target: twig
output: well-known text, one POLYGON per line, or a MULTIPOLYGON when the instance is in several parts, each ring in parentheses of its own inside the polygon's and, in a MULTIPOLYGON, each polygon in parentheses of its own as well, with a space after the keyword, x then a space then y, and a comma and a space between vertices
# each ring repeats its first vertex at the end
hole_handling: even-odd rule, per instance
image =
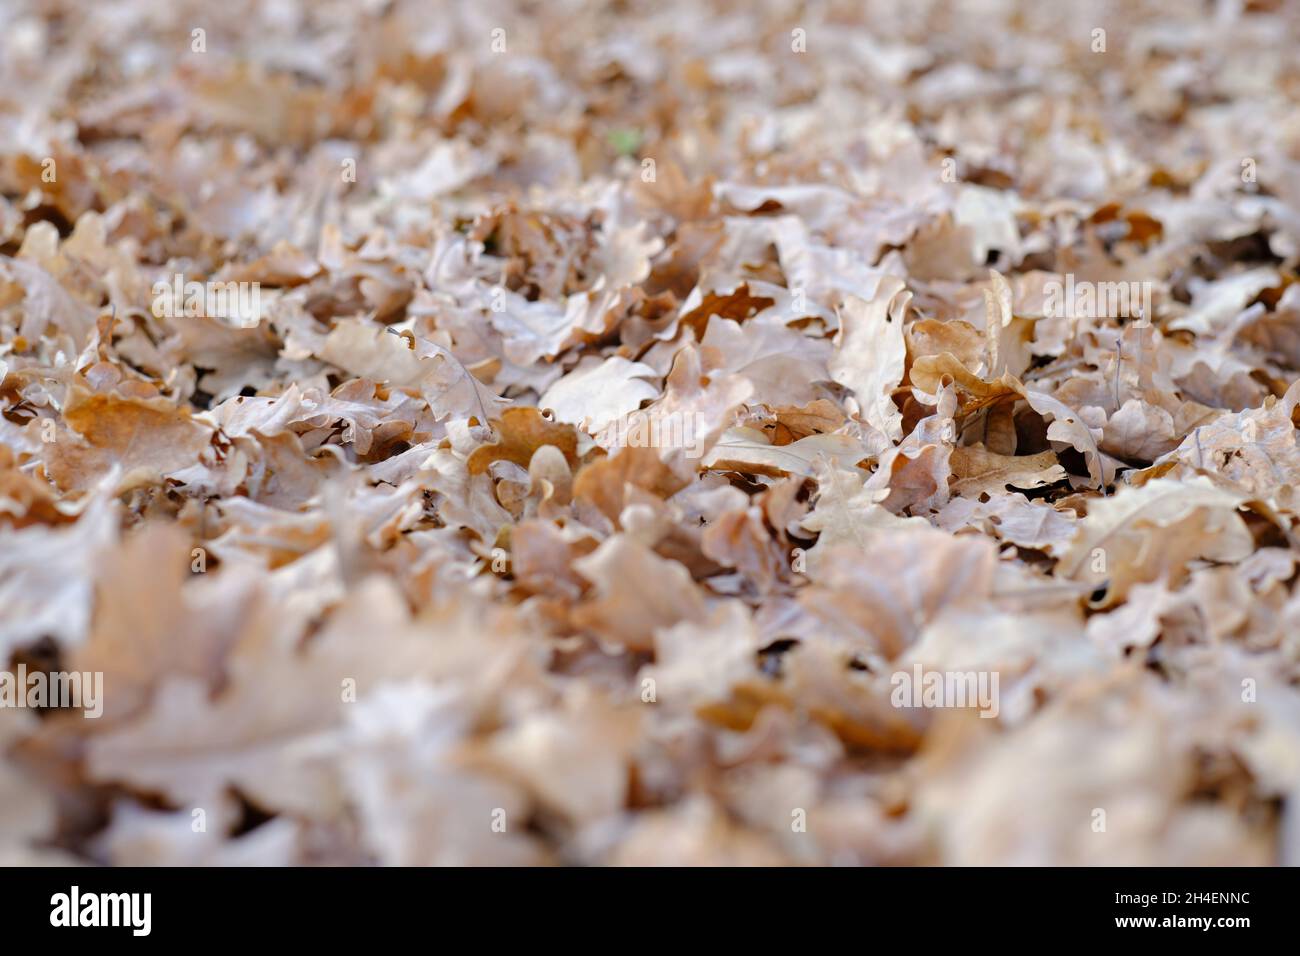
POLYGON ((1123 356, 1122 347, 1122 338, 1118 338, 1116 342, 1117 355, 1114 390, 1115 394, 1116 411, 1118 412, 1121 407, 1120 392, 1121 372, 1123 356))

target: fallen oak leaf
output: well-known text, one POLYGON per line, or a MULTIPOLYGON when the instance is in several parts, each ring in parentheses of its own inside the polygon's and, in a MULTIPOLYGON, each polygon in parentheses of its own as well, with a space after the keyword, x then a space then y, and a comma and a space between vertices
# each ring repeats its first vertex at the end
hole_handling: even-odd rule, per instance
POLYGON ((572 617, 575 626, 588 630, 602 641, 634 651, 653 650, 655 632, 683 621, 702 621, 706 613, 706 601, 684 566, 676 561, 665 559, 627 534, 619 533, 608 539, 590 554, 573 561, 573 567, 593 585, 594 594, 585 602, 573 608, 572 617))
POLYGON ((903 379, 906 360, 906 349, 903 329, 904 319, 912 296, 901 279, 887 277, 881 281, 874 298, 869 301, 850 295, 841 311, 837 347, 828 364, 832 379, 854 392, 864 420, 893 442, 902 438, 902 415, 893 402, 893 393, 903 379))
POLYGON ((625 447, 615 454, 598 459, 585 465, 574 478, 572 496, 581 518, 585 510, 595 508, 616 528, 625 504, 629 487, 643 489, 664 500, 688 485, 688 478, 679 473, 662 460, 655 449, 646 447, 625 447))
POLYGON ((659 390, 645 379, 658 377, 655 370, 639 362, 632 362, 620 356, 614 356, 604 360, 586 359, 547 390, 539 400, 540 406, 551 410, 558 421, 570 423, 594 434, 610 423, 636 411, 644 401, 659 397, 659 390))
POLYGON ((49 442, 44 449, 45 471, 59 487, 69 490, 87 490, 115 465, 123 470, 117 485, 118 492, 157 482, 170 473, 191 465, 208 445, 215 429, 192 418, 187 407, 178 405, 160 395, 150 398, 130 397, 114 393, 94 393, 76 384, 68 392, 63 418, 74 434, 68 440, 49 442))
POLYGON ((1068 476, 1057 460, 1056 453, 1050 450, 1031 456, 1006 456, 993 453, 980 446, 959 447, 952 448, 950 460, 953 478, 950 484, 950 494, 977 497, 984 493, 1003 494, 1008 486, 1020 489, 1033 489, 1065 480, 1068 476))
POLYGON ((858 440, 841 433, 814 434, 785 445, 778 446, 769 442, 762 430, 746 427, 731 428, 715 443, 711 452, 702 462, 710 470, 725 470, 779 477, 789 474, 813 476, 818 462, 829 460, 836 462, 839 467, 851 467, 866 457, 867 452, 858 440))
POLYGON ((1061 554, 1074 534, 1078 517, 1069 509, 1058 509, 1049 504, 1029 500, 1019 494, 994 494, 986 502, 967 497, 955 497, 935 515, 935 525, 953 534, 965 528, 974 528, 987 535, 1027 549, 1039 550, 1053 556, 1061 554))
POLYGON ((541 447, 549 445, 556 447, 562 452, 571 468, 578 466, 578 433, 572 425, 554 422, 544 418, 540 410, 533 407, 516 407, 505 409, 500 419, 496 420, 497 441, 477 447, 465 463, 470 475, 484 474, 494 461, 505 460, 527 469, 534 453, 541 447))
POLYGON ((1254 550, 1254 539, 1237 510, 1246 502, 1246 496, 1216 486, 1203 476, 1186 481, 1155 479, 1139 487, 1125 486, 1114 496, 1092 502, 1061 560, 1059 575, 1107 590, 1094 604, 1107 608, 1123 600, 1136 584, 1164 579, 1176 586, 1188 573, 1190 561, 1202 559, 1230 562, 1242 560, 1254 550))
POLYGON ((936 395, 951 382, 960 399, 954 418, 961 419, 980 409, 1005 401, 1023 399, 1044 419, 1051 419, 1047 434, 1048 439, 1069 444, 1084 455, 1090 476, 1098 488, 1104 491, 1114 474, 1114 465, 1102 455, 1099 443, 1102 431, 1085 420, 1082 414, 1055 397, 1028 388, 1013 375, 1004 374, 994 381, 987 381, 973 372, 951 353, 917 359, 909 373, 912 384, 926 394, 936 395))
POLYGON ((694 330, 697 342, 702 339, 710 318, 715 315, 740 322, 775 304, 775 299, 751 295, 748 283, 741 282, 728 291, 702 291, 697 287, 682 305, 680 324, 694 330))

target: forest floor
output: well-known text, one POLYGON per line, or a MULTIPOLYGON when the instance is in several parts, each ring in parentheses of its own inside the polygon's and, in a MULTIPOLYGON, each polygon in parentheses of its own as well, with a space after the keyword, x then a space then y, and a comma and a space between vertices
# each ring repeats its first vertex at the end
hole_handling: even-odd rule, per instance
POLYGON ((682 2, 54 2, 6 2, 0 32, 0 667, 0 862, 144 864, 1300 864, 1300 415, 1300 15, 1279 2, 682 2))

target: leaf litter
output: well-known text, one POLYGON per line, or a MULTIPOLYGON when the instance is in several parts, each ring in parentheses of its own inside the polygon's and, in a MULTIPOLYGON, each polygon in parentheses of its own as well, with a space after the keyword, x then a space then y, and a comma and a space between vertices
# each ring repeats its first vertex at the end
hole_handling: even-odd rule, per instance
POLYGON ((1297 588, 1300 365, 1300 135, 1295 10, 1265 0, 1217 5, 972 3, 732 4, 290 3, 268 5, 11 3, 0 41, 0 647, 8 672, 102 674, 102 715, 48 707, 0 707, 0 862, 203 865, 1297 864, 1300 859, 1300 592, 1297 588), (899 706, 896 690, 913 675, 968 676, 996 699, 899 706))

